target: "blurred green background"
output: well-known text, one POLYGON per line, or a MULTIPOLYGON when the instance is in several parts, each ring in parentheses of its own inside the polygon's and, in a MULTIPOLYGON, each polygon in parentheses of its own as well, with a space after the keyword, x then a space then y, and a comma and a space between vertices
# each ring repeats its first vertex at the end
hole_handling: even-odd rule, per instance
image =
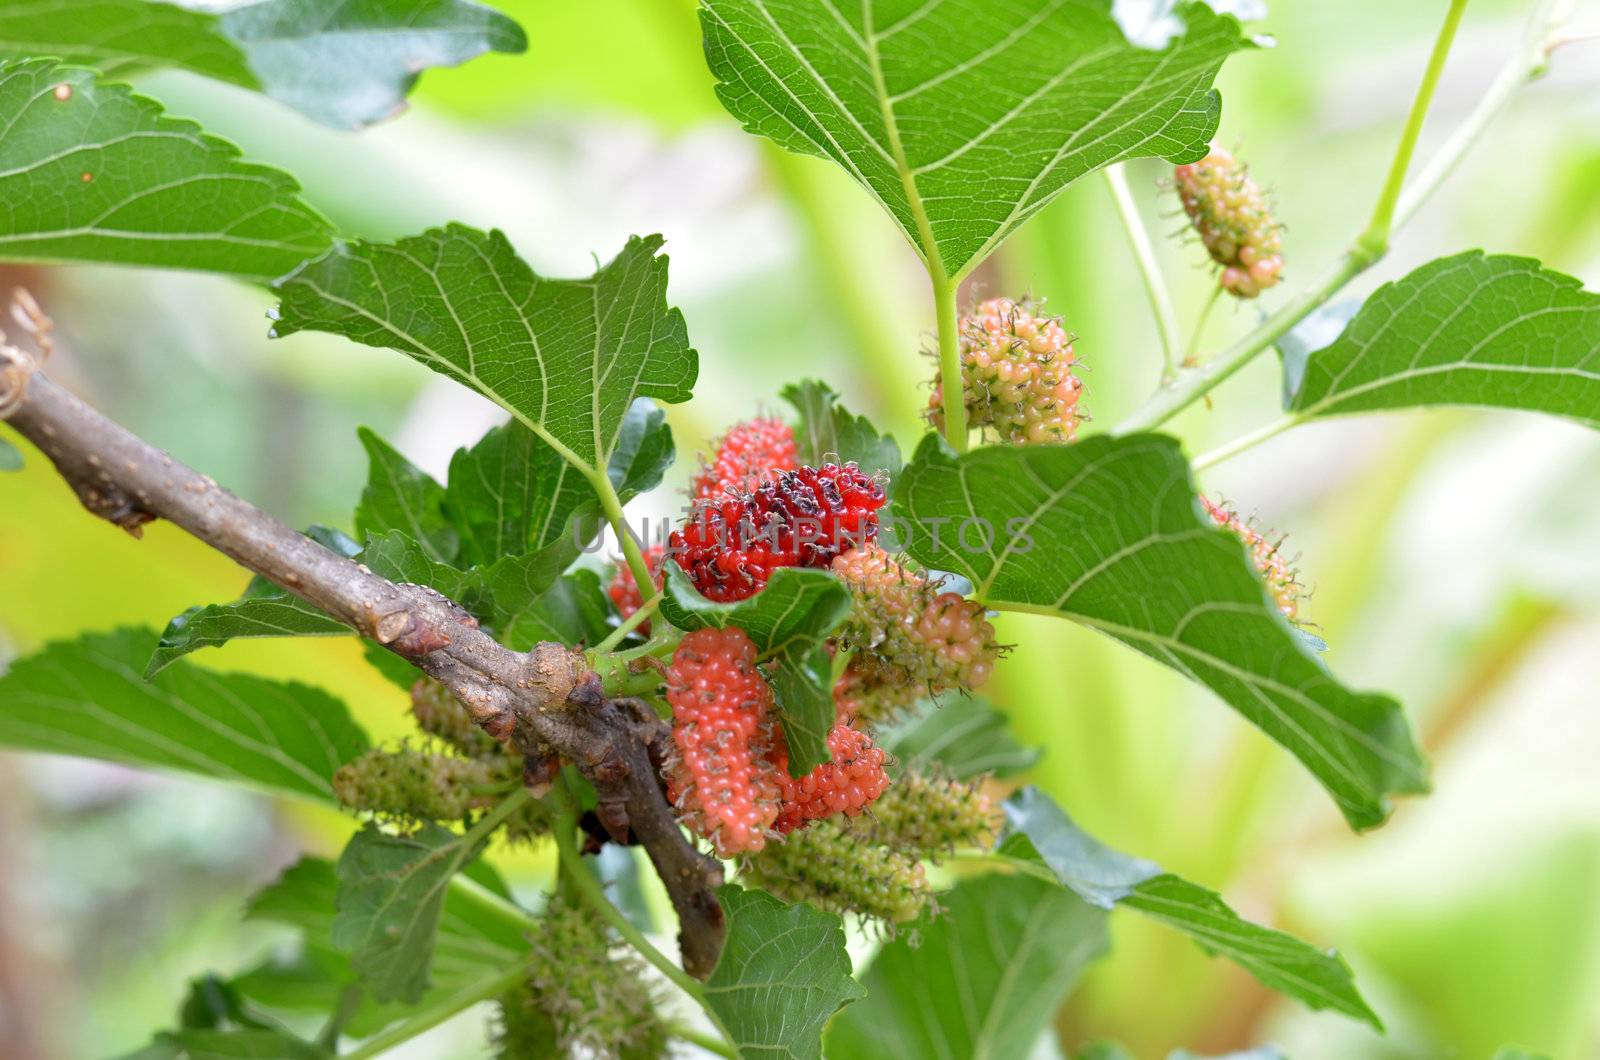
MULTIPOLYGON (((1378 417, 1300 428, 1205 474, 1204 485, 1289 537, 1312 596, 1302 612, 1331 646, 1327 660, 1350 683, 1400 695, 1434 760, 1436 793, 1404 804, 1381 832, 1354 838, 1307 775, 1220 703, 1116 644, 1060 623, 1005 615, 1000 633, 1017 647, 988 688, 1023 738, 1049 748, 1031 776, 1104 840, 1221 891, 1242 914, 1342 949, 1391 1032, 1384 1039, 1335 1015, 1313 1015, 1156 925, 1114 918, 1115 952, 1093 970, 1056 1020, 1062 1047, 1116 1037, 1143 1059, 1179 1046, 1218 1052, 1273 1040, 1295 1059, 1485 1057, 1508 1041, 1561 1058, 1600 1058, 1600 440, 1582 427, 1486 411, 1378 417)), ((169 72, 140 79, 142 89, 302 180, 309 198, 349 233, 386 239, 450 220, 503 228, 540 272, 585 274, 633 233, 664 232, 672 259, 671 291, 703 360, 695 402, 670 410, 681 459, 668 487, 681 487, 703 442, 801 376, 821 375, 910 447, 928 397, 930 307, 924 276, 891 223, 839 173, 744 135, 715 102, 686 0, 520 0, 496 4, 528 28, 531 50, 426 74, 408 114, 359 135, 332 133, 251 94, 169 72)), ((235 791, 72 760, 0 756, 0 988, 20 1056, 100 1057, 135 1048, 168 1023, 190 976, 242 967, 280 940, 265 927, 238 925, 243 899, 305 848, 336 854, 352 820, 235 791)), ((267 295, 207 276, 83 268, 0 270, 0 282, 29 284, 59 324, 54 375, 119 420, 292 523, 346 523, 366 470, 353 428, 368 423, 441 477, 450 452, 495 421, 491 407, 403 357, 312 334, 266 340, 267 295)), ((1278 46, 1229 61, 1221 138, 1274 193, 1285 228, 1289 282, 1261 300, 1272 306, 1329 262, 1365 219, 1444 6, 1442 2, 1275 0, 1264 23, 1278 46)), ((1471 247, 1527 254, 1600 287, 1600 43, 1559 51, 1551 75, 1523 94, 1357 293, 1440 254, 1471 247)), ((83 630, 164 622, 186 606, 235 596, 245 575, 163 523, 137 542, 88 517, 31 449, 25 472, 0 478, 0 659, 83 630)), ((979 294, 1035 293, 1079 336, 1095 430, 1114 424, 1150 390, 1160 366, 1154 329, 1103 181, 1083 180, 1009 242, 973 280, 979 294)), ((342 696, 376 736, 404 732, 403 698, 363 665, 355 642, 243 643, 201 657, 204 664, 311 679, 342 696)), ((1469 110, 1517 39, 1525 2, 1473 2, 1424 136, 1421 158, 1469 110)), ((1196 453, 1275 417, 1279 376, 1268 356, 1171 425, 1196 453)), ((1198 247, 1170 238, 1182 225, 1161 164, 1128 167, 1188 325, 1211 282, 1198 247)), ((484 1014, 471 1013, 411 1044, 407 1056, 477 1056, 484 1014)), ((1201 349, 1250 327, 1261 310, 1247 303, 1214 313, 1201 349)), ((536 888, 549 866, 526 856, 502 862, 521 887, 536 888)), ((632 515, 669 515, 679 504, 670 490, 635 504, 632 515)))

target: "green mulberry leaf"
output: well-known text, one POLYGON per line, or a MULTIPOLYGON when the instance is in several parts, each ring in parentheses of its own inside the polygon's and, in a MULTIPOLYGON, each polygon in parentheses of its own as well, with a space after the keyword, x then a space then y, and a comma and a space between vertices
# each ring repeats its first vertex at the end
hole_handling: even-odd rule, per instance
POLYGON ((731 1035, 738 1055, 749 1060, 815 1060, 821 1056, 821 1031, 838 1010, 865 995, 853 978, 840 918, 805 905, 788 906, 764 892, 727 885, 717 892, 729 923, 722 955, 704 987, 704 997, 731 1035))
POLYGON ((390 116, 399 111, 421 72, 427 68, 460 64, 488 51, 522 52, 527 42, 518 24, 488 7, 463 0, 341 0, 256 0, 213 13, 153 0, 53 0, 49 3, 15 4, 0 8, 0 58, 53 56, 115 75, 153 66, 174 67, 265 93, 319 122, 338 128, 356 128, 390 116))
POLYGON ((205 270, 265 283, 327 249, 332 235, 328 222, 299 198, 296 182, 280 171, 241 161, 234 145, 203 133, 196 124, 166 116, 159 104, 120 85, 101 83, 91 71, 44 60, 0 62, 0 113, 8 115, 0 135, 0 261, 83 261, 205 270))
POLYGON ((817 4, 809 0, 704 0, 700 13, 707 57, 722 105, 748 129, 794 151, 832 158, 891 214, 936 276, 961 277, 1071 182, 1095 169, 1126 159, 1154 155, 1179 163, 1201 159, 1217 127, 1221 103, 1210 86, 1226 56, 1247 46, 1236 21, 1193 2, 1175 11, 1185 29, 1159 50, 1127 41, 1108 0, 1030 0, 997 6, 984 0, 896 0, 874 3, 817 4))
POLYGON ((1105 633, 1211 689, 1305 764, 1332 796, 1353 828, 1379 825, 1389 813, 1389 794, 1422 792, 1427 786, 1425 766, 1397 702, 1385 696, 1349 690, 1334 679, 1273 603, 1236 538, 1201 513, 1186 462, 1175 440, 1157 434, 1115 438, 1097 436, 1069 446, 984 448, 955 458, 936 436, 929 435, 897 482, 893 504, 895 525, 911 555, 928 567, 958 573, 973 583, 976 597, 999 608, 1070 618, 1105 633))
POLYGON ((1287 407, 1300 419, 1421 406, 1466 405, 1528 410, 1566 417, 1593 428, 1600 428, 1600 295, 1584 290, 1579 280, 1545 268, 1532 259, 1471 251, 1431 262, 1372 293, 1335 341, 1307 356, 1299 383, 1287 407))
POLYGON ((1114 851, 1080 829, 1051 798, 1031 786, 1017 793, 1004 804, 1009 830, 1000 852, 1016 857, 1040 859, 1072 891, 1091 904, 1107 910, 1115 904, 1132 909, 1189 935, 1207 951, 1228 957, 1266 986, 1300 1000, 1313 1009, 1332 1009, 1381 1030, 1381 1023, 1357 990, 1350 969, 1336 954, 1318 949, 1292 936, 1242 920, 1215 892, 1164 871, 1153 863, 1114 851))
POLYGON ((827 1055, 832 1060, 922 1060, 929 1057, 1024 1057, 1087 965, 1109 948, 1105 913, 1058 886, 1032 877, 991 874, 966 879, 939 898, 940 910, 930 912, 879 951, 861 978, 867 999, 843 1011, 829 1030, 827 1055))
POLYGON ((869 474, 883 472, 892 477, 899 472, 902 462, 899 447, 892 437, 879 433, 864 416, 853 415, 838 402, 838 395, 824 383, 812 379, 784 387, 780 395, 800 413, 801 421, 796 434, 801 462, 817 467, 826 461, 852 461, 869 474))
POLYGON ((351 717, 345 705, 317 688, 242 674, 217 673, 187 664, 173 665, 148 682, 141 674, 158 640, 153 630, 126 629, 49 644, 37 654, 18 660, 0 680, 0 745, 17 749, 82 756, 148 768, 169 769, 328 802, 334 801, 331 778, 337 769, 370 748, 368 738, 351 717))
POLYGON ((587 279, 555 280, 539 277, 519 258, 504 235, 453 225, 391 244, 342 243, 282 281, 277 334, 308 330, 330 331, 367 345, 395 348, 490 397, 585 475, 608 474, 612 455, 624 447, 624 427, 636 398, 671 402, 687 401, 697 372, 697 356, 688 343, 682 315, 666 303, 667 262, 660 237, 633 238, 614 260, 587 279))

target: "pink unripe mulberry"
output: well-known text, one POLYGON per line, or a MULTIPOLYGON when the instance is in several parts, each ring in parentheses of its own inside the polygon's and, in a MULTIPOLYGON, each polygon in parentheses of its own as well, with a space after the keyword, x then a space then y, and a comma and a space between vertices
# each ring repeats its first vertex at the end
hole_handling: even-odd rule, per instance
MULTIPOLYGON (((643 604, 644 600, 628 562, 619 561, 608 589, 608 595, 623 620, 629 619, 643 604)), ((643 557, 651 574, 654 590, 659 593, 663 584, 662 562, 666 549, 666 545, 656 545, 644 550, 643 557)), ((649 635, 650 625, 647 621, 640 624, 639 631, 645 635, 649 635)))
MULTIPOLYGON (((1057 318, 1037 316, 1032 302, 999 298, 982 301, 974 312, 959 321, 959 344, 963 381, 963 393, 970 427, 993 430, 1001 440, 1013 445, 1073 442, 1081 416, 1077 408, 1083 382, 1072 373, 1076 361, 1071 338, 1057 318)), ((944 393, 937 386, 930 401, 930 419, 943 430, 944 393)))
POLYGON ((976 689, 988 680, 1000 650, 982 604, 941 589, 920 573, 901 566, 880 546, 868 545, 846 552, 835 560, 831 569, 851 588, 854 604, 851 618, 838 640, 855 652, 838 692, 849 711, 875 722, 916 697, 955 688, 976 689))
POLYGON ((875 746, 867 733, 841 722, 830 731, 828 742, 831 758, 802 777, 794 778, 788 775, 786 750, 781 743, 775 743, 771 756, 776 768, 778 784, 782 795, 782 806, 775 823, 776 831, 786 834, 810 822, 837 815, 856 816, 881 796, 889 785, 886 753, 875 746))
POLYGON ((666 697, 674 712, 673 737, 677 756, 669 774, 669 792, 691 829, 712 842, 720 856, 761 850, 779 812, 781 795, 777 772, 767 755, 771 735, 772 691, 756 668, 756 646, 742 630, 731 628, 696 630, 683 637, 666 672, 666 697))
POLYGON ((1197 162, 1176 167, 1173 175, 1183 207, 1211 258, 1222 267, 1220 282, 1223 289, 1240 298, 1253 298, 1280 281, 1283 264, 1280 225, 1275 221, 1266 195, 1248 175, 1247 168, 1226 151, 1215 147, 1207 157, 1197 162))
POLYGON ((1213 502, 1202 495, 1198 498, 1203 508, 1215 523, 1232 531, 1243 541, 1254 565, 1265 581, 1269 593, 1287 620, 1294 621, 1298 615, 1301 587, 1296 574, 1281 551, 1282 540, 1273 541, 1245 521, 1232 509, 1213 502))

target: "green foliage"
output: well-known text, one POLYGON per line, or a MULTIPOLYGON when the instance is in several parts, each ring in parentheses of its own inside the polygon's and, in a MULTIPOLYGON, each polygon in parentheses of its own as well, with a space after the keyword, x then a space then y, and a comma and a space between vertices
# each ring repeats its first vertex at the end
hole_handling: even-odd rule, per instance
POLYGON ((418 544, 430 559, 444 563, 455 562, 460 550, 460 534, 445 510, 445 488, 412 464, 400 453, 369 428, 358 428, 358 436, 369 457, 368 480, 354 514, 355 531, 359 539, 366 540, 392 530, 402 532, 418 544))
MULTIPOLYGON (((601 503, 593 488, 556 449, 516 421, 491 431, 470 449, 458 450, 451 462, 444 507, 462 539, 459 560, 464 566, 491 562, 503 556, 537 552, 548 556, 553 574, 565 568, 597 527, 601 503)), ((607 466, 609 480, 622 502, 657 486, 675 458, 675 446, 663 412, 651 399, 636 399, 625 414, 607 466)))
POLYGON ((494 400, 586 474, 604 474, 611 455, 619 449, 626 415, 637 397, 671 402, 687 401, 697 373, 697 355, 688 344, 682 315, 665 301, 667 264, 660 237, 633 238, 613 261, 586 280, 552 280, 538 276, 519 258, 503 234, 453 225, 391 244, 343 243, 298 269, 279 285, 282 295, 278 335, 309 329, 333 332, 367 345, 393 347, 494 400))
POLYGON ((280 171, 241 161, 236 147, 202 132, 195 124, 166 116, 159 104, 120 85, 103 83, 90 71, 41 60, 0 62, 0 113, 12 115, 0 140, 0 200, 8 204, 0 219, 0 256, 12 261, 86 261, 206 270, 264 283, 326 248, 332 236, 327 221, 299 198, 296 181, 280 171))
POLYGON ((927 437, 897 483, 893 512, 909 553, 928 567, 958 572, 972 581, 976 596, 993 606, 1066 617, 1106 633, 1210 688, 1303 762, 1330 792, 1352 826, 1363 829, 1382 823, 1389 811, 1388 794, 1426 791, 1426 773, 1398 705, 1386 696, 1353 692, 1336 683, 1273 604, 1233 535, 1213 524, 1198 510, 1188 468, 1175 441, 1162 435, 1094 437, 1070 446, 985 448, 956 458, 934 436, 927 437))
POLYGON ((1084 968, 1109 948, 1105 914, 1059 886, 1025 876, 986 875, 967 879, 939 898, 943 910, 932 912, 879 951, 861 978, 867 999, 845 1010, 829 1030, 829 1060, 921 1060, 926 1057, 1024 1056, 1084 968))
MULTIPOLYGON (((248 1001, 273 1012, 331 1012, 345 991, 359 982, 350 957, 332 944, 339 881, 335 864, 324 859, 303 856, 275 882, 256 894, 247 909, 246 918, 291 926, 301 932, 299 952, 289 959, 273 958, 231 979, 230 987, 248 1001)), ((504 900, 504 883, 480 860, 449 880, 430 967, 433 984, 424 1003, 466 989, 526 956, 525 922, 519 910, 504 900)), ((368 993, 346 1027, 351 1035, 366 1036, 404 1016, 408 1010, 402 1005, 375 1002, 368 993)))
MULTIPOLYGON (((699 370, 682 315, 668 304, 662 237, 637 237, 587 279, 541 278, 500 234, 454 224, 392 243, 340 242, 286 174, 241 162, 238 151, 105 78, 165 65, 262 92, 329 126, 358 127, 396 112, 423 69, 527 44, 514 22, 469 0, 255 0, 215 13, 147 0, 53 0, 0 11, 0 258, 22 261, 89 261, 209 270, 278 286, 277 335, 315 329, 403 353, 497 402, 513 419, 455 454, 443 484, 363 429, 371 473, 353 520, 359 542, 319 528, 311 536, 385 578, 434 587, 508 647, 598 644, 616 627, 597 574, 572 564, 602 523, 621 534, 623 502, 660 484, 675 451, 660 403, 688 401, 699 370)), ((698 1002, 741 1057, 804 1058, 852 1058, 1028 1056, 1086 965, 1108 948, 1107 909, 1126 907, 1177 929, 1291 998, 1379 1026, 1338 955, 1242 919, 1214 892, 1100 844, 1034 788, 1006 804, 1010 833, 993 854, 979 777, 1016 775, 1037 762, 986 700, 950 694, 877 734, 901 774, 873 817, 824 819, 744 860, 740 869, 773 892, 722 887, 727 947, 704 987, 682 977, 599 898, 551 907, 565 919, 541 934, 478 855, 492 833, 534 806, 521 788, 459 835, 431 821, 404 835, 366 823, 335 865, 305 858, 254 900, 249 915, 297 926, 301 946, 233 977, 198 979, 179 1020, 137 1057, 323 1057, 406 1016, 421 1024, 497 996, 506 1006, 503 1051, 658 1051, 665 1034, 636 956, 616 960, 616 938, 635 944, 698 1002), (858 981, 837 913, 915 922, 884 944, 858 981), (965 877, 935 901, 922 864, 956 848, 1010 871, 965 877), (338 1011, 326 1050, 282 1029, 338 1011)), ((1234 18, 1196 1, 1135 6, 1103 0, 900 0, 843 6, 796 0, 701 0, 705 51, 723 105, 750 130, 790 150, 831 158, 895 219, 934 279, 943 354, 956 352, 954 289, 1014 230, 1080 176, 1127 158, 1200 159, 1219 125, 1214 79, 1227 56, 1249 46, 1234 18)), ((1356 829, 1383 823, 1393 794, 1425 791, 1427 772, 1397 702, 1340 685, 1280 612, 1235 537, 1204 517, 1177 440, 1149 434, 958 455, 930 435, 904 468, 899 447, 818 380, 787 386, 803 461, 851 460, 893 482, 894 535, 925 568, 956 573, 984 606, 1071 619, 1114 638, 1213 691, 1306 764, 1356 829)), ((159 638, 131 629, 54 644, 0 676, 0 744, 183 771, 329 802, 331 776, 370 748, 341 703, 309 687, 199 669, 181 657, 237 638, 345 634, 348 629, 260 578, 237 601, 187 610, 159 638)), ((1542 411, 1600 427, 1600 332, 1593 293, 1528 259, 1469 253, 1438 260, 1379 290, 1351 317, 1326 288, 1290 302, 1239 347, 1282 350, 1290 420, 1422 405, 1474 405, 1542 411)), ((738 626, 752 637, 775 695, 796 777, 827 759, 836 663, 829 644, 852 611, 851 591, 828 571, 781 568, 753 599, 712 604, 671 564, 644 654, 663 659, 680 631, 738 626)), ((491 742, 482 760, 386 752, 366 761, 388 799, 351 800, 366 808, 466 818, 514 782, 519 763, 491 742)), ((562 886, 585 883, 567 833, 562 886)), ((384 672, 408 688, 416 672, 379 654, 384 672)), ((612 810, 587 783, 578 811, 612 810)), ((0 471, 21 465, 16 448, 0 440, 0 471)))
POLYGON ((318 0, 254 0, 215 14, 154 0, 57 0, 49 4, 14 5, 0 12, 0 59, 49 55, 118 75, 153 66, 171 66, 266 93, 317 121, 339 128, 354 128, 386 118, 401 109, 420 72, 428 67, 457 65, 489 50, 516 52, 526 49, 526 39, 515 22, 481 5, 460 0, 412 0, 402 6, 380 0, 351 0, 332 6, 318 0))
POLYGON ((826 738, 835 721, 832 666, 826 639, 847 620, 853 605, 849 589, 828 571, 784 567, 774 571, 766 587, 754 596, 734 603, 715 603, 701 596, 678 564, 667 563, 661 611, 668 620, 681 629, 738 626, 752 638, 773 689, 782 719, 791 775, 801 776, 830 758, 826 738))
POLYGON ((378 1001, 418 1002, 432 982, 431 969, 450 879, 481 851, 480 837, 474 831, 462 836, 430 823, 412 835, 387 834, 370 822, 349 842, 337 865, 338 886, 334 902, 336 913, 328 930, 331 944, 349 954, 352 968, 378 1001))
POLYGON ((968 694, 950 693, 922 702, 915 712, 877 731, 877 743, 894 756, 898 771, 925 769, 932 764, 952 779, 966 779, 987 774, 1005 778, 1028 770, 1041 758, 1041 748, 1021 746, 1008 731, 1006 717, 984 698, 968 694))
POLYGON ((220 674, 184 663, 171 666, 147 683, 141 675, 158 639, 152 631, 125 629, 52 644, 16 664, 0 680, 0 744, 14 748, 95 758, 138 766, 175 770, 332 803, 331 774, 370 746, 342 703, 317 688, 241 674, 220 674))
POLYGON ((1293 996, 1314 1009, 1330 1008, 1381 1029, 1381 1023, 1358 993, 1349 970, 1341 959, 1282 932, 1264 928, 1241 919, 1216 893, 1162 870, 1152 863, 1114 851, 1078 828, 1053 800, 1031 786, 1020 791, 1005 804, 1009 835, 1000 848, 1003 854, 1024 859, 1039 858, 1065 886, 1084 900, 1105 910, 1117 905, 1136 910, 1189 935, 1207 951, 1228 957, 1270 988, 1293 996))
POLYGON ((1178 163, 1202 158, 1219 122, 1220 100, 1209 86, 1226 56, 1246 46, 1236 22, 1193 2, 1180 9, 1188 30, 1162 52, 1128 43, 1104 0, 1032 1, 1000 10, 972 0, 825 7, 800 0, 706 0, 701 10, 706 52, 722 104, 750 130, 790 150, 832 158, 892 215, 935 276, 963 277, 1008 235, 1078 177, 1119 160, 1155 154, 1178 163))
POLYGON ((869 474, 884 472, 893 478, 903 465, 899 447, 891 436, 879 433, 866 417, 851 414, 838 400, 838 395, 823 382, 809 380, 784 387, 780 395, 800 413, 800 423, 796 431, 797 448, 802 463, 817 466, 828 460, 839 462, 853 461, 869 474))
POLYGON ((122 1060, 325 1060, 330 1054, 312 1045, 292 1038, 281 1032, 268 1029, 239 1028, 222 1030, 210 1029, 192 1029, 158 1034, 152 1045, 126 1056, 122 1060))
POLYGON ((865 992, 851 977, 851 967, 839 918, 803 905, 787 906, 764 892, 727 885, 717 892, 728 919, 727 941, 721 957, 704 987, 705 999, 732 1036, 732 1043, 745 1060, 810 1060, 821 1056, 821 1032, 834 1013, 863 997, 865 992))
POLYGON ((1469 405, 1529 410, 1567 417, 1600 429, 1600 297, 1583 289, 1579 280, 1542 267, 1532 259, 1472 251, 1434 261, 1372 293, 1335 342, 1309 355, 1288 408, 1305 418, 1420 406, 1469 405))

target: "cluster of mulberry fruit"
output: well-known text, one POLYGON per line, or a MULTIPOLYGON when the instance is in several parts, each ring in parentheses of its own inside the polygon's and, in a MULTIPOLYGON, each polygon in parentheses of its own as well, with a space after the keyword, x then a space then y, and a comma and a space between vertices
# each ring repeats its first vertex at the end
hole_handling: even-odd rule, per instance
MULTIPOLYGON (((1032 302, 1000 298, 986 300, 959 322, 959 344, 962 372, 963 396, 970 427, 992 430, 1003 441, 1014 445, 1073 442, 1082 417, 1078 407, 1083 382, 1072 373, 1076 361, 1071 337, 1056 318, 1037 316, 1032 302)), ((943 430, 945 394, 937 385, 930 400, 929 416, 936 427, 943 430)))
POLYGON ((864 732, 841 722, 828 735, 831 759, 799 778, 789 776, 788 758, 771 691, 756 665, 756 646, 742 630, 731 628, 698 630, 683 637, 667 670, 667 699, 673 710, 675 758, 669 769, 669 793, 689 826, 725 857, 762 850, 770 840, 826 816, 859 814, 887 789, 886 757, 864 732))
POLYGON ((1220 282, 1222 288, 1238 298, 1253 298, 1280 281, 1283 264, 1280 228, 1273 216, 1267 196, 1248 175, 1246 167, 1226 151, 1215 147, 1208 156, 1197 162, 1176 167, 1174 179, 1184 209, 1212 260, 1222 267, 1220 282))
POLYGON ((942 590, 922 574, 899 565, 883 548, 870 544, 847 552, 836 559, 831 568, 851 589, 854 603, 851 619, 839 638, 841 644, 856 651, 836 691, 847 713, 869 722, 879 723, 916 698, 955 688, 974 689, 987 682, 1000 650, 981 604, 942 590))
POLYGON ((1267 589, 1283 615, 1292 622, 1298 617, 1302 587, 1295 572, 1281 551, 1282 541, 1269 538, 1239 516, 1235 510, 1212 501, 1202 495, 1198 498, 1204 510, 1216 524, 1232 531, 1243 541, 1254 565, 1265 581, 1267 589))

